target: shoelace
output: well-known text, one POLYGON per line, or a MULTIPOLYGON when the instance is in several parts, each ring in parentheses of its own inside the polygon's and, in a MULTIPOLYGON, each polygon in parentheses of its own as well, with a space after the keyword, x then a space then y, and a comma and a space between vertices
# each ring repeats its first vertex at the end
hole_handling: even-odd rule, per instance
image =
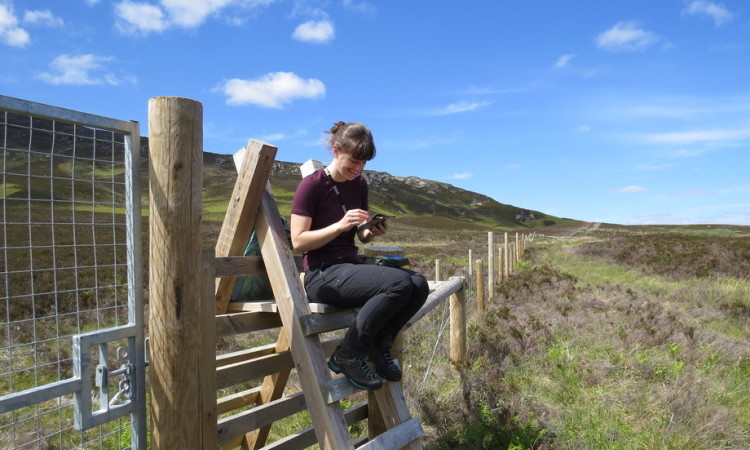
POLYGON ((385 350, 387 351, 381 352, 384 357, 386 362, 390 369, 394 369, 392 370, 398 369, 398 367, 395 362, 391 355, 390 351, 385 350))
POLYGON ((374 371, 369 366, 366 361, 368 360, 365 358, 353 358, 352 361, 356 363, 360 369, 364 372, 369 379, 375 379, 376 375, 374 371))

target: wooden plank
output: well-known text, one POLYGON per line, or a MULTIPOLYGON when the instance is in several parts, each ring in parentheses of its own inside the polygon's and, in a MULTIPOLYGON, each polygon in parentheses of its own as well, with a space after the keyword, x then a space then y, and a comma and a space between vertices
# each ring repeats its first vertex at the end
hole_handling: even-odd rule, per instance
POLYGON ((276 353, 276 344, 269 344, 267 345, 260 346, 220 355, 216 357, 216 367, 220 367, 240 362, 244 362, 263 356, 276 353))
POLYGON ((259 386, 254 387, 254 388, 235 393, 231 395, 220 398, 217 401, 217 414, 220 415, 225 414, 231 411, 253 405, 257 402, 261 387, 259 386))
POLYGON ((282 353, 266 355, 252 360, 231 364, 217 368, 216 373, 216 388, 220 389, 251 381, 258 378, 284 371, 290 370, 294 367, 294 363, 291 353, 287 351, 282 353))
POLYGON ((217 258, 215 263, 216 271, 216 277, 234 277, 256 275, 261 275, 266 273, 262 258, 250 256, 226 256, 217 258))
POLYGON ((360 450, 392 450, 401 448, 418 449, 422 448, 419 438, 424 434, 422 427, 418 419, 413 418, 404 422, 371 440, 357 449, 360 450))
POLYGON ((259 215, 255 229, 284 327, 288 334, 299 380, 306 398, 307 406, 315 425, 316 436, 322 448, 333 449, 353 449, 353 444, 349 435, 346 423, 338 403, 328 405, 324 400, 320 385, 331 379, 331 373, 326 365, 324 352, 318 336, 305 336, 298 318, 311 314, 309 306, 279 214, 278 209, 269 185, 264 193, 259 215))
MULTIPOLYGON (((257 218, 262 195, 269 178, 277 151, 276 147, 252 139, 245 148, 245 155, 234 189, 216 245, 216 255, 220 257, 229 256, 238 256, 242 254, 247 244, 257 218)), ((216 314, 225 314, 235 279, 231 277, 225 277, 217 279, 216 286, 216 314)))
MULTIPOLYGON (((296 450, 310 447, 316 444, 317 440, 315 434, 314 427, 308 427, 298 432, 291 434, 272 443, 262 448, 265 450, 296 450)), ((348 426, 350 426, 367 419, 367 403, 360 403, 344 411, 344 416, 348 426)), ((367 441, 366 435, 363 439, 367 441)))
MULTIPOLYGON (((395 382, 385 383, 382 388, 373 392, 378 404, 383 421, 388 430, 386 433, 379 435, 376 439, 390 433, 395 429, 412 419, 406 403, 401 383, 395 382)), ((408 449, 420 449, 421 445, 419 442, 413 443, 411 439, 400 445, 392 445, 386 448, 396 449, 408 444, 408 449)))
POLYGON ((224 337, 239 334, 247 333, 280 327, 282 325, 281 320, 277 313, 234 313, 216 316, 216 337, 224 337))
MULTIPOLYGON (((267 404, 281 398, 286 387, 291 372, 291 368, 268 375, 264 379, 259 400, 261 404, 267 404)), ((271 424, 269 424, 245 434, 244 447, 250 449, 258 449, 264 445, 270 432, 271 424)), ((282 329, 277 340, 275 347, 275 353, 285 353, 289 352, 289 342, 287 338, 287 333, 282 329)))
POLYGON ((293 394, 257 407, 219 420, 217 430, 218 442, 222 443, 235 437, 244 435, 247 431, 256 429, 262 426, 267 425, 302 411, 306 408, 305 399, 305 395, 301 392, 293 394))
POLYGON ((229 302, 226 308, 226 313, 247 312, 262 312, 277 313, 278 311, 276 304, 274 300, 258 300, 260 301, 244 302, 229 302))
POLYGON ((310 336, 325 332, 349 327, 356 319, 356 313, 352 310, 342 310, 342 311, 325 314, 309 314, 300 318, 300 324, 305 336, 310 336))

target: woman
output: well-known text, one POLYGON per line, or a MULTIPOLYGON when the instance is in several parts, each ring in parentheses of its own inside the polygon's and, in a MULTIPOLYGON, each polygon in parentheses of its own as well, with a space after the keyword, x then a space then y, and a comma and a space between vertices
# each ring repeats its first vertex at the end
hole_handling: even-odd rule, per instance
POLYGON ((366 229, 357 227, 369 220, 367 183, 362 174, 366 163, 375 156, 376 150, 370 130, 358 122, 337 122, 330 130, 329 144, 333 154, 333 162, 326 168, 315 172, 301 181, 294 195, 291 219, 291 237, 294 250, 302 252, 307 296, 312 301, 347 308, 362 307, 356 319, 328 362, 329 368, 337 373, 343 373, 352 384, 362 389, 374 390, 382 386, 383 381, 399 381, 403 374, 390 353, 395 337, 412 316, 422 307, 429 293, 428 284, 424 278, 412 271, 375 265, 359 264, 358 249, 355 243, 355 236, 361 243, 368 243, 387 232, 387 221, 366 229), (368 360, 374 363, 374 370, 367 364, 368 360))

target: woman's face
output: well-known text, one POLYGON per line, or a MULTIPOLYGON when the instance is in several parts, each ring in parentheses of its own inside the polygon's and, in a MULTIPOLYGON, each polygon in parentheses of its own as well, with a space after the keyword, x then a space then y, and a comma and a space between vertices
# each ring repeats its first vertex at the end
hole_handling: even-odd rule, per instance
POLYGON ((362 173, 367 162, 366 160, 358 160, 353 158, 349 155, 335 148, 334 147, 335 157, 339 171, 344 178, 349 181, 354 179, 358 175, 362 173))

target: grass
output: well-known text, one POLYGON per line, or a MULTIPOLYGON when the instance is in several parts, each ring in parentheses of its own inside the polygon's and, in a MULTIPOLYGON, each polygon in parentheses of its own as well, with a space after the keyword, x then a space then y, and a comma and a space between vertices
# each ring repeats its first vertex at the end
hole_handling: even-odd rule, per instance
MULTIPOLYGON (((673 253, 669 266, 646 272, 649 252, 631 252, 616 263, 610 258, 614 251, 642 242, 644 235, 629 234, 621 239, 635 242, 614 242, 606 228, 600 237, 538 243, 508 281, 499 287, 484 316, 472 318, 470 345, 471 366, 460 370, 460 387, 453 390, 431 385, 419 393, 417 404, 423 420, 431 427, 426 448, 560 448, 749 448, 750 386, 747 381, 749 361, 750 323, 747 312, 750 284, 746 278, 722 275, 686 276, 683 267, 694 256, 692 235, 679 233, 671 242, 683 250, 673 253)), ((736 242, 729 238, 710 237, 713 254, 736 259, 736 242)), ((719 267, 732 265, 718 257, 719 267)))

